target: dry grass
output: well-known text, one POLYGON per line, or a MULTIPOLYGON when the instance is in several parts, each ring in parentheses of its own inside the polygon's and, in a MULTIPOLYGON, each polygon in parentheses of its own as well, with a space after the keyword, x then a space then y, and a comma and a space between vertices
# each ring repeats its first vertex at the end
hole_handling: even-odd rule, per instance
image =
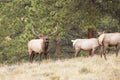
POLYGON ((15 65, 8 66, 10 65, 4 65, 0 67, 0 80, 120 80, 120 56, 116 57, 115 58, 115 54, 113 55, 107 55, 108 60, 106 62, 103 57, 102 59, 100 56, 96 56, 96 55, 92 57, 80 57, 71 59, 59 60, 54 61, 52 60, 45 60, 40 63, 42 64, 35 62, 31 64, 32 63, 22 63, 18 65, 19 64, 15 65))

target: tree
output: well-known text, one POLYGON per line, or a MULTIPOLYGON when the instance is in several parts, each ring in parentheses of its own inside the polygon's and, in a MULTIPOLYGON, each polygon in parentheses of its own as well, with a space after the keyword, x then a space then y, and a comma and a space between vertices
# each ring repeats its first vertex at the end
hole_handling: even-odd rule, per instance
POLYGON ((62 52, 66 53, 73 52, 70 40, 72 39, 81 38, 87 38, 87 29, 89 28, 93 28, 97 31, 115 32, 119 32, 120 30, 120 4, 119 6, 120 2, 119 0, 12 0, 9 2, 0 1, 0 42, 1 40, 0 46, 0 50, 1 62, 5 62, 6 60, 6 63, 11 62, 20 61, 28 59, 26 56, 28 56, 27 48, 27 44, 29 40, 33 38, 37 38, 32 32, 32 26, 37 34, 40 34, 47 35, 54 31, 55 27, 59 28, 56 34, 57 35, 51 36, 51 45, 56 44, 57 48, 57 50, 56 48, 57 53, 62 52))

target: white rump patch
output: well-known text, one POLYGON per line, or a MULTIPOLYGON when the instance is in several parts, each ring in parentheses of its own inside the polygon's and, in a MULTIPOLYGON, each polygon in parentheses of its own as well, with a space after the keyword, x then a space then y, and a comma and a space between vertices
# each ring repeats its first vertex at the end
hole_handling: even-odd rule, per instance
POLYGON ((73 41, 73 47, 77 41, 78 40, 71 40, 72 43, 73 41))

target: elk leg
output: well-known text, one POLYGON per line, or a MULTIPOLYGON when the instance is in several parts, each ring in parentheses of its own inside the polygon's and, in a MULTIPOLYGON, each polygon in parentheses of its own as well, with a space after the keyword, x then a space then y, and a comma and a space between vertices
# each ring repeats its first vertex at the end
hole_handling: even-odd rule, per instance
POLYGON ((80 51, 80 49, 77 49, 75 55, 75 57, 77 57, 80 51))
POLYGON ((35 55, 35 53, 33 53, 31 57, 32 62, 35 55))
POLYGON ((94 49, 93 55, 99 53, 98 50, 99 46, 94 49))
POLYGON ((47 53, 44 54, 45 59, 47 59, 47 53))
POLYGON ((30 54, 29 57, 29 61, 32 62, 31 60, 32 54, 30 54))
POLYGON ((116 58, 118 56, 119 48, 120 48, 120 44, 119 43, 116 47, 116 58))
POLYGON ((89 51, 89 56, 93 55, 92 54, 92 52, 91 54, 92 50, 89 51))
POLYGON ((92 52, 91 56, 93 56, 95 51, 95 49, 92 49, 92 50, 91 54, 92 52))
POLYGON ((99 54, 98 48, 99 50, 100 46, 99 46, 95 48, 95 52, 93 53, 98 54, 99 54))
POLYGON ((103 46, 103 53, 105 60, 107 60, 106 55, 106 50, 108 46, 107 44, 103 46))
POLYGON ((100 53, 102 59, 103 47, 103 46, 100 47, 100 53))
POLYGON ((29 57, 31 58, 29 58, 31 63, 32 63, 34 55, 35 55, 34 52, 32 52, 29 57))
POLYGON ((42 53, 39 53, 39 63, 41 60, 42 53))

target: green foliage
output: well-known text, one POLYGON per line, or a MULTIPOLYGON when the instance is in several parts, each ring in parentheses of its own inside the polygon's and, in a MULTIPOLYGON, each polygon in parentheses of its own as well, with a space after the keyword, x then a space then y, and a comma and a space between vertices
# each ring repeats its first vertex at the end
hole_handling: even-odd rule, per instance
POLYGON ((7 2, 3 1, 0 1, 0 62, 3 63, 10 63, 28 60, 27 44, 30 39, 35 38, 37 37, 35 36, 34 36, 32 31, 32 27, 34 27, 34 30, 39 36, 40 34, 47 35, 54 31, 56 26, 57 28, 57 34, 55 35, 50 36, 52 41, 53 40, 60 40, 62 39, 66 41, 66 42, 67 43, 63 42, 64 47, 72 46, 70 45, 70 40, 75 38, 78 37, 84 36, 84 32, 90 27, 96 28, 98 31, 101 30, 105 29, 106 32, 120 31, 120 4, 119 6, 120 2, 119 0, 12 0, 7 2), (83 33, 83 36, 78 34, 83 33))

